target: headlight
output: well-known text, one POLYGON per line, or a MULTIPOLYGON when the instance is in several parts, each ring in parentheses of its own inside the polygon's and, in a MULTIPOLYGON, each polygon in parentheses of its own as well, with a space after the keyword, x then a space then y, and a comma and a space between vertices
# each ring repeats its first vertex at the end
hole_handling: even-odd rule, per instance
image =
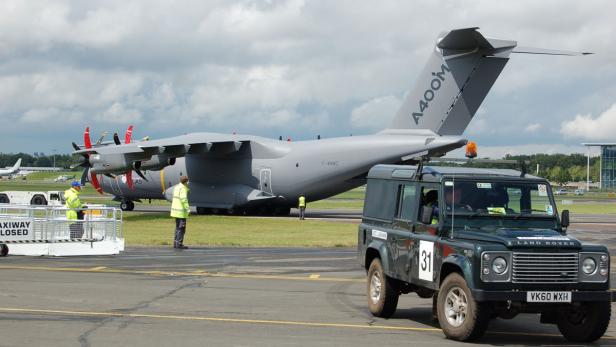
POLYGON ((496 257, 492 262, 492 270, 497 274, 503 274, 507 269, 507 262, 504 258, 500 257, 496 257))
POLYGON ((597 265, 594 259, 589 257, 588 257, 584 259, 582 265, 582 269, 585 274, 590 275, 594 273, 596 271, 597 265))

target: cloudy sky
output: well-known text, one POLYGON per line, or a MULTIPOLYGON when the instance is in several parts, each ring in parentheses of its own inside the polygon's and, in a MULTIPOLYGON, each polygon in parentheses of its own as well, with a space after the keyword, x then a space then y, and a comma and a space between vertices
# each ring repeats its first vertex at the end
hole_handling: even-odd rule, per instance
POLYGON ((616 25, 614 21, 616 1, 464 1, 362 1, 300 0, 278 1, 45 1, 3 0, 0 5, 0 152, 70 152, 70 141, 80 142, 85 125, 91 127, 96 138, 103 130, 123 132, 128 124, 135 125, 135 136, 157 138, 195 131, 233 132, 304 139, 374 133, 387 126, 427 60, 439 32, 454 28, 478 26, 486 36, 517 40, 523 46, 596 52, 588 57, 513 56, 464 134, 479 143, 480 155, 583 151, 580 142, 616 141, 616 25))

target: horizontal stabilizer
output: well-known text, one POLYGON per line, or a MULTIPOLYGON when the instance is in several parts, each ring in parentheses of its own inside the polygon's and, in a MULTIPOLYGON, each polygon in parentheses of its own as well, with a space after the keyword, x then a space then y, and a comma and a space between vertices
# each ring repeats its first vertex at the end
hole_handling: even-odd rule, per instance
POLYGON ((518 46, 511 52, 514 53, 532 54, 547 55, 554 55, 571 56, 575 56, 590 55, 595 53, 589 52, 579 52, 560 50, 553 50, 540 48, 528 47, 518 46))

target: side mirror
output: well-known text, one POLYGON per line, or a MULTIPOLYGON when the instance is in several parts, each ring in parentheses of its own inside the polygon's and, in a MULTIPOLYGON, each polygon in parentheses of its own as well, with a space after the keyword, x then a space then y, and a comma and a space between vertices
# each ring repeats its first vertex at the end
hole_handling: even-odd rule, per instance
POLYGON ((570 219, 569 210, 563 210, 562 213, 561 220, 561 224, 563 228, 567 228, 570 224, 570 219))
POLYGON ((426 224, 431 224, 432 220, 432 216, 434 211, 434 208, 429 206, 423 206, 422 208, 421 219, 421 223, 426 224))

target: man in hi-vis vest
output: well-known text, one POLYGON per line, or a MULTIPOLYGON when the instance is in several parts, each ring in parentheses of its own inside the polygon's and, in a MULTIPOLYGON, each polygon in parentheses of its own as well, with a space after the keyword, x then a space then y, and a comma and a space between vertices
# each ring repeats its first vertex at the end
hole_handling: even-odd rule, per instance
POLYGON ((306 199, 304 195, 305 194, 300 194, 298 201, 299 219, 301 220, 305 220, 306 199))
POLYGON ((177 184, 173 189, 173 196, 170 215, 176 219, 176 223, 174 243, 174 248, 183 249, 187 249, 188 247, 183 245, 184 237, 186 229, 186 220, 190 213, 190 209, 188 201, 188 195, 189 191, 188 184, 188 177, 183 175, 180 179, 180 184, 177 184))

